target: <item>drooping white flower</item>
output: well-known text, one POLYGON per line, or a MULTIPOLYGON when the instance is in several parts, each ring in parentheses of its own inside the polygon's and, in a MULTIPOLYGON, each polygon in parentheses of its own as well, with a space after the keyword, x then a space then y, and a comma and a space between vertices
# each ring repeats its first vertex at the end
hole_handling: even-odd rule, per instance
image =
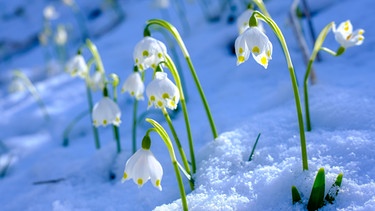
POLYGON ((103 97, 99 102, 94 105, 92 113, 93 124, 97 127, 101 125, 106 126, 109 124, 113 124, 114 125, 119 126, 121 122, 121 112, 118 105, 111 99, 108 97, 103 97))
POLYGON ((46 6, 43 11, 44 18, 48 20, 53 20, 57 18, 58 18, 59 15, 55 9, 56 8, 51 5, 48 6, 46 6))
POLYGON ((141 41, 136 44, 134 51, 133 56, 135 63, 140 71, 143 71, 151 67, 155 69, 159 63, 165 60, 165 56, 163 56, 167 54, 167 49, 165 45, 165 44, 160 41, 148 36, 145 36, 141 41))
POLYGON ((139 73, 140 72, 133 72, 125 81, 122 87, 122 92, 129 92, 131 96, 133 96, 138 100, 142 100, 144 99, 143 95, 144 91, 144 84, 139 73))
POLYGON ((364 37, 363 35, 365 30, 361 29, 355 30, 353 33, 353 28, 351 23, 350 20, 346 20, 348 21, 342 22, 337 29, 334 23, 333 28, 333 33, 334 31, 336 41, 343 47, 346 48, 351 47, 356 45, 360 45, 363 43, 364 37))
POLYGON ((87 79, 88 84, 91 90, 95 91, 102 90, 104 90, 103 89, 105 85, 105 76, 103 72, 99 71, 95 71, 93 75, 89 76, 87 79))
POLYGON ((148 149, 141 148, 132 156, 127 160, 122 180, 122 182, 131 179, 140 187, 150 179, 154 187, 158 188, 160 191, 162 190, 161 181, 163 174, 163 170, 161 165, 150 150, 148 149))
MULTIPOLYGON (((237 27, 239 31, 239 34, 242 34, 245 30, 249 28, 249 20, 252 15, 252 13, 255 11, 251 9, 246 9, 237 19, 237 27)), ((257 27, 263 32, 264 32, 264 28, 263 25, 261 21, 258 21, 258 25, 257 27)))
POLYGON ((257 27, 250 27, 243 32, 243 33, 238 36, 235 42, 235 50, 237 57, 237 65, 238 65, 244 62, 248 59, 251 53, 253 57, 257 63, 261 64, 266 69, 268 65, 268 61, 272 59, 272 53, 273 47, 267 36, 257 27))
POLYGON ((83 56, 79 54, 77 54, 67 62, 66 68, 65 68, 67 72, 73 76, 73 77, 78 76, 84 79, 87 75, 88 73, 88 69, 87 65, 83 56))
POLYGON ((151 107, 153 105, 157 108, 161 108, 166 107, 170 109, 176 109, 178 103, 180 98, 179 90, 175 84, 167 78, 167 74, 163 72, 156 72, 155 77, 148 85, 146 89, 146 93, 148 97, 148 107, 151 107))

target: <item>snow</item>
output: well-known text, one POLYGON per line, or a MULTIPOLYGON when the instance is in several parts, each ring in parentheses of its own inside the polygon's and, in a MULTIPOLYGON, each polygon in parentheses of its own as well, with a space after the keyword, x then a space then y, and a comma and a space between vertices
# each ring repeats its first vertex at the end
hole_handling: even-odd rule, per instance
MULTIPOLYGON (((265 27, 274 49, 267 71, 251 58, 241 66, 236 66, 236 58, 231 52, 231 46, 237 35, 236 25, 227 23, 228 9, 218 22, 206 22, 197 1, 184 1, 191 31, 180 30, 206 95, 220 136, 214 141, 199 96, 181 53, 177 48, 187 90, 187 102, 196 152, 197 172, 194 176, 196 189, 191 192, 186 178, 184 181, 189 210, 305 210, 315 176, 319 168, 324 167, 326 174, 326 192, 341 171, 344 175, 342 185, 334 204, 325 205, 321 210, 375 210, 375 115, 374 52, 375 38, 371 15, 375 4, 374 0, 350 1, 331 0, 324 3, 324 7, 317 1, 310 1, 313 12, 314 25, 317 32, 332 20, 337 24, 350 19, 355 29, 362 28, 366 31, 363 45, 350 48, 340 57, 333 57, 321 51, 322 61, 313 63, 319 80, 316 85, 310 86, 309 97, 313 131, 306 133, 309 171, 302 171, 298 123, 290 78, 281 48, 269 27, 265 27), (292 205, 291 185, 296 185, 305 203, 292 205), (262 133, 252 160, 248 159, 258 133, 262 133)), ((0 210, 182 210, 180 194, 167 149, 159 137, 152 134, 152 151, 163 167, 162 192, 155 188, 148 182, 140 188, 130 180, 120 183, 125 164, 131 153, 132 98, 127 94, 119 94, 119 105, 122 111, 122 122, 120 132, 123 151, 117 155, 111 127, 99 128, 102 148, 96 151, 89 116, 85 117, 76 124, 69 136, 70 143, 68 147, 62 147, 63 131, 72 119, 88 108, 84 83, 81 79, 71 77, 59 69, 59 62, 54 63, 57 70, 50 75, 45 74, 45 64, 42 47, 38 45, 6 58, 1 57, 0 94, 0 170, 11 162, 5 174, 0 180, 0 210), (34 99, 27 91, 16 93, 7 93, 12 69, 19 69, 29 76, 34 83, 46 105, 50 117, 47 121, 34 99)), ((121 24, 102 36, 92 40, 98 47, 107 73, 116 72, 122 81, 131 73, 133 65, 132 53, 135 45, 142 37, 145 20, 153 18, 162 18, 162 14, 148 1, 119 1, 126 16, 121 24)), ((20 5, 26 10, 26 16, 11 19, 1 16, 1 40, 21 41, 33 36, 42 28, 42 12, 48 1, 37 1, 26 8, 27 0, 1 2, 3 14, 9 14, 20 5)), ((266 1, 268 10, 285 35, 300 84, 302 80, 305 68, 299 48, 287 18, 291 1, 266 1)), ((62 4, 54 3, 61 11, 59 22, 72 22, 72 32, 68 52, 69 56, 74 55, 80 43, 73 16, 62 4)), ((153 109, 147 110, 147 101, 140 101, 139 114, 155 119, 168 128, 160 111, 153 109)), ((188 147, 182 112, 173 115, 173 121, 186 151, 188 147)), ((89 30, 99 32, 112 16, 108 15, 89 24, 89 30)), ((138 148, 145 131, 152 126, 142 120, 137 132, 138 148)), ((184 28, 172 6, 168 11, 173 24, 179 29, 184 28)), ((338 46, 331 32, 323 45, 335 50, 338 46)), ((90 3, 77 1, 83 9, 91 9, 101 5, 100 0, 90 3)), ((93 93, 94 103, 101 99, 101 93, 93 93)), ((161 40, 165 40, 161 34, 155 32, 151 34, 161 40)), ((146 75, 146 84, 151 78, 151 72, 146 75)))

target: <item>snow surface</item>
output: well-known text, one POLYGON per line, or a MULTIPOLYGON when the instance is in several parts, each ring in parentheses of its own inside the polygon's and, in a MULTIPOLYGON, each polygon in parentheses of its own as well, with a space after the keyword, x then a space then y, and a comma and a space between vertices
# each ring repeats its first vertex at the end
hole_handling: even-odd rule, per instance
MULTIPOLYGON (((193 210, 305 210, 305 205, 292 205, 290 186, 296 185, 306 203, 317 171, 322 166, 326 170, 326 191, 341 171, 344 175, 342 187, 334 204, 325 206, 321 210, 375 210, 375 115, 374 52, 375 40, 372 14, 375 4, 374 0, 346 1, 330 1, 322 7, 320 1, 311 2, 314 13, 314 25, 317 32, 331 21, 340 22, 350 19, 355 29, 362 28, 366 31, 363 45, 349 49, 341 56, 336 58, 321 52, 322 61, 314 63, 319 83, 310 87, 310 106, 313 130, 306 133, 309 164, 309 171, 302 171, 298 126, 292 89, 284 57, 276 39, 266 26, 267 33, 274 46, 274 53, 266 71, 252 59, 237 67, 235 57, 231 52, 231 46, 237 35, 236 25, 227 23, 226 12, 218 22, 206 22, 197 1, 185 1, 191 31, 181 31, 210 105, 220 136, 214 141, 201 103, 185 62, 180 58, 187 89, 187 101, 197 157, 197 172, 194 176, 196 189, 190 192, 187 180, 184 180, 189 208, 193 210), (252 161, 247 161, 258 132, 262 133, 252 161)), ((161 140, 153 135, 151 149, 164 168, 161 193, 148 182, 140 189, 131 181, 120 183, 125 162, 131 155, 131 142, 132 100, 127 94, 119 95, 119 104, 122 110, 122 123, 120 129, 123 152, 117 155, 111 128, 99 128, 103 148, 95 150, 89 117, 78 122, 70 135, 70 146, 62 147, 62 133, 72 119, 87 108, 85 88, 83 81, 60 72, 48 77, 44 75, 43 47, 37 46, 23 53, 19 53, 1 62, 0 92, 0 168, 10 161, 10 165, 4 177, 0 179, 0 210, 153 210, 181 210, 181 201, 169 155, 161 140), (34 99, 28 92, 6 93, 12 70, 17 68, 25 72, 34 82, 47 107, 51 119, 46 120, 34 99), (37 184, 51 179, 56 182, 37 184)), ((100 38, 92 40, 98 47, 107 73, 115 72, 124 80, 133 70, 132 52, 135 45, 142 37, 145 20, 153 18, 162 18, 162 13, 151 6, 150 1, 122 1, 121 5, 126 17, 120 25, 100 38)), ((26 36, 35 35, 41 27, 41 12, 47 1, 37 1, 27 7, 27 14, 34 19, 6 20, 2 15, 1 28, 1 39, 21 40, 26 36), (35 16, 29 14, 40 14, 40 20, 35 16)), ((266 2, 268 10, 285 34, 300 83, 301 83, 305 68, 297 43, 287 19, 291 1, 270 0, 266 2)), ((1 10, 5 15, 26 1, 3 1, 1 10)), ((186 137, 181 111, 172 119, 181 137, 186 137)), ((173 8, 169 8, 170 21, 179 29, 183 28, 173 8)), ((167 126, 158 110, 152 109, 145 114, 167 126)), ((138 147, 143 134, 151 125, 141 121, 138 130, 138 147)), ((324 45, 334 49, 338 46, 330 33, 324 45)), ((69 55, 73 56, 79 44, 77 39, 70 44, 69 55)), ((89 30, 95 30, 106 22, 91 24, 89 30)), ((140 103, 140 113, 145 112, 147 105, 146 101, 140 103)), ((62 17, 68 16, 66 20, 75 21, 69 14, 62 12, 62 17)), ((77 1, 85 8, 90 8, 90 3, 77 1)), ((100 99, 101 93, 94 93, 95 102, 100 99)), ((184 148, 188 150, 186 138, 182 138, 184 148)), ((153 33, 158 39, 163 39, 161 34, 153 33)))

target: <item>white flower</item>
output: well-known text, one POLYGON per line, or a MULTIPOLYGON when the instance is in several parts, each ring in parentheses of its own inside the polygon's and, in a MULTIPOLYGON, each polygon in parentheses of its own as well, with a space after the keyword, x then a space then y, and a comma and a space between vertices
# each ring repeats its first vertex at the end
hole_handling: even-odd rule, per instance
POLYGON ((87 78, 89 87, 94 91, 103 90, 105 83, 105 77, 103 72, 99 71, 95 71, 93 75, 87 78))
POLYGON ((334 31, 336 41, 343 47, 346 48, 351 47, 356 45, 360 45, 363 43, 364 37, 363 35, 364 31, 363 29, 359 29, 353 32, 353 28, 351 23, 350 20, 346 20, 348 21, 342 22, 337 29, 334 23, 333 28, 333 33, 334 31))
POLYGON ((145 36, 141 41, 136 44, 133 55, 135 63, 140 71, 143 71, 151 67, 155 69, 159 63, 165 60, 163 56, 167 54, 167 50, 165 44, 160 41, 148 36, 145 36))
MULTIPOLYGON (((237 25, 239 32, 239 34, 242 34, 245 30, 249 28, 249 20, 252 15, 252 13, 255 11, 251 9, 248 9, 242 13, 237 19, 237 25)), ((265 31, 263 26, 262 22, 258 21, 258 25, 257 27, 263 32, 265 31)))
POLYGON ((109 124, 113 124, 114 125, 119 126, 121 122, 120 118, 121 116, 121 112, 117 104, 112 100, 108 97, 103 97, 99 102, 94 105, 92 113, 93 124, 97 127, 101 125, 105 126, 109 124))
POLYGON ((150 179, 154 187, 158 188, 161 192, 162 188, 161 185, 161 181, 163 174, 163 170, 161 165, 154 156, 152 152, 148 149, 140 148, 134 155, 130 157, 126 164, 122 180, 122 182, 131 179, 140 187, 150 179))
POLYGON ((237 57, 237 65, 238 65, 246 61, 249 57, 250 53, 251 53, 254 59, 266 69, 268 65, 268 61, 272 59, 272 52, 273 48, 271 43, 266 35, 257 27, 250 27, 238 36, 235 42, 235 50, 237 57))
POLYGON ((61 26, 58 26, 56 34, 54 38, 54 39, 56 43, 56 44, 61 46, 66 44, 67 40, 68 37, 67 32, 64 26, 63 25, 59 25, 61 26))
POLYGON ((171 81, 167 78, 167 74, 163 72, 156 72, 155 77, 149 84, 146 89, 146 93, 148 97, 149 101, 148 102, 149 108, 153 105, 158 108, 161 108, 166 107, 170 109, 176 109, 180 96, 178 88, 174 85, 172 81, 171 81))
POLYGON ((79 54, 77 54, 67 62, 66 68, 65 68, 67 72, 71 74, 72 77, 78 76, 84 79, 87 75, 88 73, 88 69, 87 65, 83 56, 79 54))
POLYGON ((144 84, 139 73, 140 72, 133 72, 125 81, 122 87, 122 92, 129 92, 131 96, 133 96, 138 100, 142 100, 144 99, 143 95, 144 91, 144 84))
POLYGON ((50 6, 46 6, 43 11, 44 18, 48 20, 53 20, 57 18, 58 18, 59 15, 53 6, 49 5, 50 6))

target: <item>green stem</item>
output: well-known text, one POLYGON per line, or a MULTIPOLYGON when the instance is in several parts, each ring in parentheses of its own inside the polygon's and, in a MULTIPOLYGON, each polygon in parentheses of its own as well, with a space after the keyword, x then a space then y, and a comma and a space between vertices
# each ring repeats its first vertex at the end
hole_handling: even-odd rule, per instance
POLYGON ((77 122, 81 120, 82 118, 88 114, 89 114, 89 111, 84 111, 82 112, 73 119, 69 124, 64 131, 63 136, 63 144, 61 144, 65 147, 69 145, 69 134, 77 122))
POLYGON ((172 143, 167 133, 161 125, 154 120, 152 119, 146 118, 146 121, 153 125, 156 131, 157 132, 164 142, 168 150, 175 172, 180 192, 182 205, 184 211, 187 211, 188 209, 187 201, 186 196, 185 190, 184 188, 182 179, 178 165, 174 151, 172 143))
POLYGON ((120 140, 119 127, 114 125, 113 126, 113 131, 116 142, 117 153, 121 153, 121 144, 120 140))
POLYGON ((28 90, 34 98, 40 108, 44 114, 45 120, 49 120, 50 118, 44 102, 39 94, 39 93, 36 88, 28 77, 22 72, 18 70, 16 70, 13 72, 15 76, 21 79, 28 90))
MULTIPOLYGON (((181 157, 186 172, 192 177, 189 165, 187 160, 186 155, 184 151, 180 141, 178 137, 177 133, 174 127, 171 119, 165 107, 161 109, 166 120, 170 128, 175 141, 177 147, 181 157)), ((189 180, 191 190, 194 190, 194 182, 191 180, 189 180)))
POLYGON ((298 86, 296 77, 294 73, 294 68, 292 62, 286 42, 284 37, 281 31, 277 25, 272 19, 267 17, 258 11, 254 11, 253 16, 258 17, 264 20, 272 29, 278 38, 283 49, 291 79, 294 95, 299 126, 300 136, 301 148, 302 158, 302 162, 303 170, 308 170, 308 160, 306 147, 306 143, 303 118, 301 105, 298 86))
POLYGON ((304 93, 305 109, 306 125, 306 129, 307 131, 311 131, 311 125, 310 116, 309 107, 308 90, 308 80, 310 73, 313 62, 313 60, 309 60, 308 67, 307 65, 307 70, 304 79, 304 93))
POLYGON ((172 61, 175 61, 176 70, 178 71, 180 78, 183 90, 185 91, 185 99, 188 99, 186 86, 183 71, 182 73, 181 63, 177 53, 176 48, 171 38, 167 33, 165 30, 160 30, 163 28, 159 27, 153 27, 157 30, 162 34, 167 41, 169 49, 170 49, 172 61))
MULTIPOLYGON (((110 76, 112 78, 113 94, 113 100, 116 104, 117 102, 117 87, 119 83, 119 79, 117 75, 112 73, 110 76)), ((115 125, 113 125, 113 131, 116 142, 117 149, 117 153, 121 153, 121 145, 120 138, 119 127, 115 125)))
POLYGON ((316 57, 318 54, 319 50, 323 50, 328 52, 331 54, 336 55, 336 53, 329 49, 324 47, 322 47, 324 41, 328 33, 333 25, 333 21, 324 28, 323 29, 319 35, 315 43, 313 51, 311 54, 307 68, 304 78, 304 95, 305 107, 306 125, 306 129, 307 131, 311 131, 311 124, 309 107, 308 90, 308 78, 309 78, 312 67, 313 62, 314 62, 316 57))
POLYGON ((169 31, 173 36, 177 42, 188 64, 191 73, 194 79, 194 81, 198 90, 205 109, 206 110, 206 114, 209 120, 213 136, 216 139, 218 136, 214 122, 206 99, 198 78, 186 47, 179 33, 175 27, 169 23, 163 20, 157 19, 151 19, 146 22, 147 24, 144 31, 144 35, 146 36, 150 35, 149 27, 154 24, 162 27, 169 31))
POLYGON ((263 1, 264 0, 253 0, 253 1, 257 6, 263 14, 264 14, 268 17, 271 18, 270 14, 269 14, 263 1))
POLYGON ((95 142, 96 149, 100 149, 100 142, 98 130, 93 124, 92 114, 93 106, 93 102, 90 88, 87 79, 86 82, 86 90, 88 102, 90 115, 91 120, 90 124, 92 125, 94 138, 95 142))
POLYGON ((194 67, 190 58, 191 57, 186 57, 186 60, 190 69, 199 92, 201 98, 204 105, 205 110, 208 117, 212 132, 214 138, 215 140, 218 136, 218 135, 214 121, 211 113, 210 108, 206 99, 205 95, 201 86, 197 75, 196 74, 194 67))
POLYGON ((97 70, 103 73, 104 73, 104 68, 101 58, 97 49, 96 45, 93 43, 88 39, 86 41, 86 45, 88 49, 89 49, 95 60, 97 68, 97 70))
POLYGON ((193 175, 196 171, 196 165, 194 149, 194 145, 191 130, 189 118, 185 99, 183 90, 179 76, 178 72, 171 58, 167 55, 166 56, 166 64, 170 70, 173 76, 180 93, 180 101, 184 116, 184 117, 188 139, 190 155, 191 162, 192 166, 192 169, 193 175))
POLYGON ((134 101, 133 108, 133 116, 132 133, 132 150, 133 154, 135 153, 137 148, 136 147, 136 139, 137 123, 137 116, 138 104, 138 100, 135 99, 134 101))

